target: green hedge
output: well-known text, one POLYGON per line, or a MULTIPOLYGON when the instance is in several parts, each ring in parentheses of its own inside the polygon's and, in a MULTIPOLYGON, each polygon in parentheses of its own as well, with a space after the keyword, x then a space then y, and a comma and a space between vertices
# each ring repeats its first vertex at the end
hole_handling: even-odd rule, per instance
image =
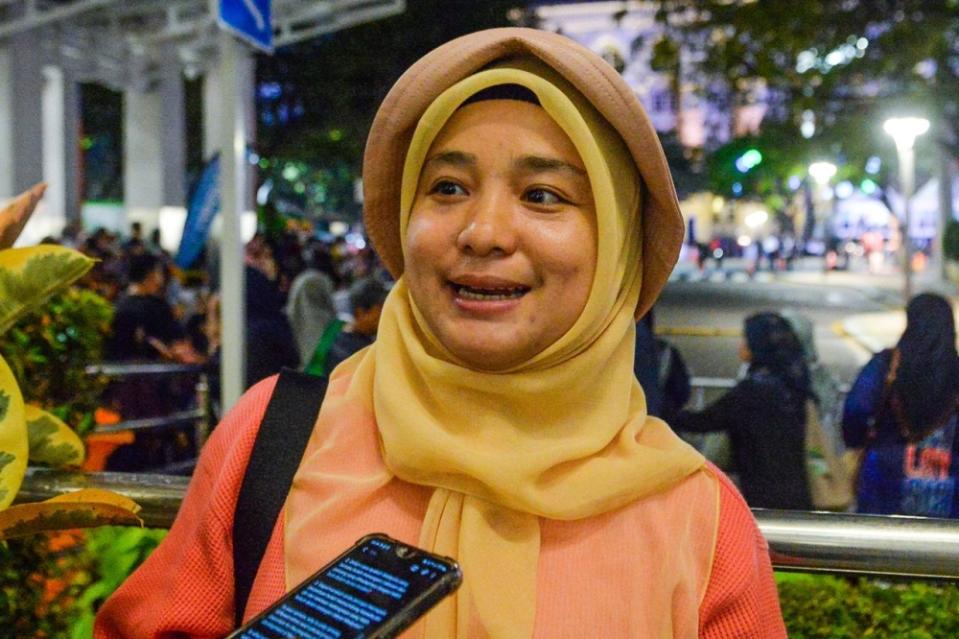
POLYGON ((834 638, 839 639, 858 639, 864 637, 908 639, 942 639, 959 637, 959 587, 954 584, 917 581, 897 582, 869 579, 848 579, 822 575, 780 573, 776 575, 782 609, 790 639, 834 638))

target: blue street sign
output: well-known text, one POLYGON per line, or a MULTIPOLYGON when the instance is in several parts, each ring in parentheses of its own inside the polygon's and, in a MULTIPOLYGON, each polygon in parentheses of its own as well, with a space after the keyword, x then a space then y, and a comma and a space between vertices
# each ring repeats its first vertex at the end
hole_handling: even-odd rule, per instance
POLYGON ((213 220, 220 209, 220 201, 218 181, 219 173, 219 156, 215 155, 207 164, 198 181, 190 200, 179 248, 174 260, 177 266, 183 269, 189 268, 199 255, 206 242, 213 220))
POLYGON ((253 46, 268 53, 273 53, 273 30, 271 16, 271 0, 219 0, 219 22, 222 27, 232 32, 253 46))

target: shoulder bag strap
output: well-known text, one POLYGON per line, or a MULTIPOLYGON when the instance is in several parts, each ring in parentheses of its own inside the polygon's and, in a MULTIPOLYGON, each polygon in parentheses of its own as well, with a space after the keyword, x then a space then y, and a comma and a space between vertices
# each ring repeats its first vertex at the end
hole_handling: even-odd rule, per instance
POLYGON ((281 373, 268 405, 251 453, 236 502, 232 534, 233 544, 235 618, 237 626, 241 625, 243 616, 255 576, 313 429, 327 388, 327 378, 284 369, 281 373))

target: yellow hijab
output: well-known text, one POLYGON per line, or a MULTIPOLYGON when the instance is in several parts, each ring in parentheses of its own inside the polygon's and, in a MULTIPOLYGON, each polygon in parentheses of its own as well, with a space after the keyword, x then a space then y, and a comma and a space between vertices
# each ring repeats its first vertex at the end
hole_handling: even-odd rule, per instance
POLYGON ((420 172, 431 144, 453 112, 469 97, 490 86, 516 84, 528 88, 573 142, 586 167, 594 195, 598 233, 598 260, 588 301, 578 320, 563 337, 527 362, 508 371, 492 373, 467 369, 430 333, 401 276, 386 301, 376 343, 361 354, 345 397, 368 405, 377 424, 385 468, 402 480, 434 488, 419 539, 421 547, 458 558, 463 568, 464 586, 426 618, 425 636, 430 639, 462 638, 477 621, 491 637, 529 638, 533 630, 540 535, 538 517, 572 520, 604 513, 670 487, 702 466, 704 458, 676 437, 662 421, 648 417, 643 393, 633 374, 635 330, 633 315, 642 282, 639 233, 641 203, 638 172, 622 140, 588 102, 551 69, 531 61, 515 61, 476 73, 444 91, 423 114, 410 145, 403 172, 400 227, 405 235, 420 172))

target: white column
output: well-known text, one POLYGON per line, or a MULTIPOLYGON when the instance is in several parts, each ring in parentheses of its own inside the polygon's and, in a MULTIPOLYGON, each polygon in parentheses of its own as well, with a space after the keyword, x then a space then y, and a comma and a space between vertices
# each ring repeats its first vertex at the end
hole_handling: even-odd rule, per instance
POLYGON ((185 196, 185 134, 184 93, 182 80, 177 67, 163 76, 156 89, 144 92, 131 88, 124 92, 124 193, 127 222, 140 221, 148 233, 159 225, 161 213, 166 207, 183 208, 185 196))
POLYGON ((75 131, 68 135, 68 119, 76 126, 76 113, 68 114, 67 104, 70 97, 76 100, 76 92, 67 87, 70 83, 66 78, 62 69, 51 65, 43 66, 42 125, 42 152, 43 180, 48 184, 44 199, 44 206, 37 213, 31 224, 46 221, 47 233, 56 234, 60 232, 67 219, 68 201, 75 207, 77 202, 75 197, 68 197, 71 181, 75 187, 77 136, 75 131), (68 147, 68 137, 74 141, 72 148, 68 147))
POLYGON ((79 143, 80 109, 78 86, 60 67, 43 64, 43 56, 34 32, 13 37, 6 47, 0 47, 0 200, 10 197, 41 181, 48 183, 46 196, 21 235, 19 244, 32 244, 46 235, 60 234, 68 218, 79 217, 79 143))
POLYGON ((220 93, 219 120, 206 120, 207 129, 216 130, 217 149, 220 155, 220 173, 219 180, 222 228, 220 244, 221 342, 221 405, 225 412, 239 399, 245 385, 246 356, 245 279, 240 221, 246 199, 248 164, 244 156, 247 142, 245 101, 252 101, 252 94, 246 85, 243 67, 250 64, 250 53, 229 34, 222 31, 219 35, 220 60, 217 71, 220 93))
POLYGON ((13 133, 14 127, 13 106, 14 108, 12 56, 7 46, 0 46, 0 203, 15 195, 14 184, 14 168, 15 162, 13 133))
POLYGON ((159 92, 141 92, 134 89, 127 89, 123 97, 124 137, 124 196, 127 222, 139 221, 147 231, 158 225, 160 208, 164 205, 163 188, 163 114, 162 97, 159 92))
POLYGON ((5 193, 0 190, 0 195, 13 195, 44 179, 43 164, 43 129, 42 108, 44 81, 41 52, 35 34, 20 34, 8 40, 5 52, 0 63, 5 69, 1 74, 7 82, 0 83, 0 101, 5 102, 0 108, 0 120, 7 120, 0 124, 0 148, 7 168, 5 180, 0 183, 0 188, 8 189, 5 193))

